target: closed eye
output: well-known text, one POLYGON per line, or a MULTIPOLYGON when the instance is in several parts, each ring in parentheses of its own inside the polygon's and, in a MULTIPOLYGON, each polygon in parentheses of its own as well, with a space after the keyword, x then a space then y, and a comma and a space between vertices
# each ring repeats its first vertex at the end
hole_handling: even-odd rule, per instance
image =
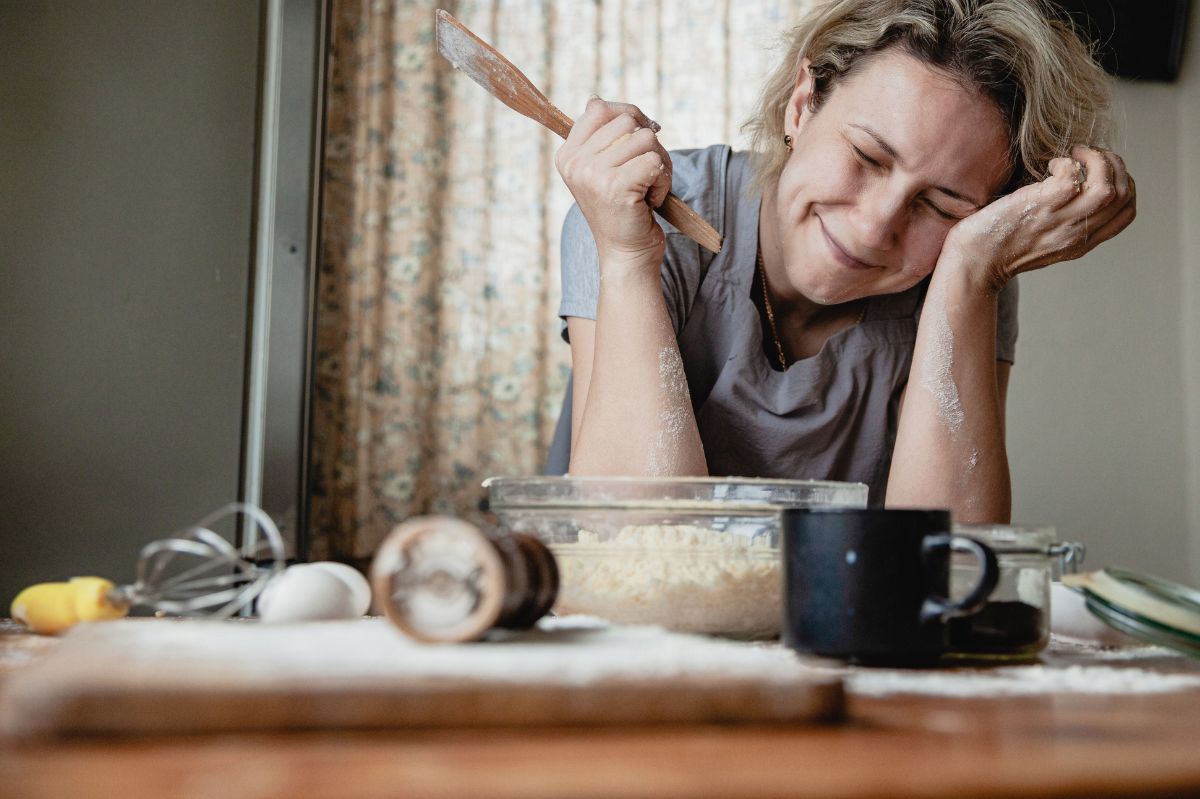
POLYGON ((966 217, 960 217, 945 211, 928 199, 923 200, 926 205, 942 218, 957 222, 966 217))
POLYGON ((852 145, 852 148, 859 159, 876 168, 881 167, 881 163, 867 155, 867 154, 856 146, 852 145))

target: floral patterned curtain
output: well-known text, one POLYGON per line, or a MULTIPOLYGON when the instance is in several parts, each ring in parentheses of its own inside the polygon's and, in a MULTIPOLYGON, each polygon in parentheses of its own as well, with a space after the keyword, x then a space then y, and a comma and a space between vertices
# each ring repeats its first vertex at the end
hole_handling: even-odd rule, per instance
POLYGON ((571 198, 553 168, 558 138, 499 103, 436 54, 434 10, 442 6, 509 58, 569 116, 577 116, 591 93, 635 103, 664 126, 660 137, 668 149, 743 142, 738 132, 778 51, 770 49, 811 0, 344 0, 334 0, 334 42, 329 63, 312 441, 311 556, 365 562, 391 527, 412 515, 433 512, 477 516, 484 476, 540 474, 569 376, 569 350, 559 333, 559 232, 571 198))

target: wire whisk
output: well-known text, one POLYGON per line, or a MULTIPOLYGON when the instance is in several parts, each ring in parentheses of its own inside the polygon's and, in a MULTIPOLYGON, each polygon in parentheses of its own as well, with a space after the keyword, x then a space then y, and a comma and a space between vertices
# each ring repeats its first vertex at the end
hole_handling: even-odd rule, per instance
POLYGON ((283 540, 274 522, 264 511, 250 504, 233 503, 218 510, 171 537, 152 541, 141 549, 137 567, 137 580, 131 585, 113 587, 107 594, 108 601, 115 605, 127 607, 137 605, 176 615, 203 615, 214 618, 229 617, 248 605, 259 595, 269 580, 284 568, 285 556, 283 540), (260 535, 247 536, 247 544, 239 549, 208 527, 216 521, 240 514, 250 518, 260 535))

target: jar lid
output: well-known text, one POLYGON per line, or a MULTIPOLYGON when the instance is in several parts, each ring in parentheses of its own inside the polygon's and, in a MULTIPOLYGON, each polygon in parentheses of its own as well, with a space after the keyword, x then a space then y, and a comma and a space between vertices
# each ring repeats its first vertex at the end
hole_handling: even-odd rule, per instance
POLYGON ((1200 657, 1200 591, 1164 579, 1115 568, 1108 568, 1093 572, 1063 575, 1062 583, 1082 591, 1089 611, 1113 628, 1147 642, 1172 648, 1195 657, 1200 657))
POLYGON ((1015 525, 954 523, 953 530, 954 534, 972 537, 988 545, 1000 556, 1006 558, 1013 557, 1051 560, 1056 562, 1060 573, 1076 573, 1085 556, 1085 548, 1081 542, 1058 542, 1055 527, 1048 525, 1015 525))
POLYGON ((971 537, 984 542, 998 551, 1017 550, 1037 550, 1027 553, 1053 555, 1058 554, 1047 550, 1056 542, 1056 528, 1048 525, 1015 525, 954 523, 953 528, 954 533, 971 537))

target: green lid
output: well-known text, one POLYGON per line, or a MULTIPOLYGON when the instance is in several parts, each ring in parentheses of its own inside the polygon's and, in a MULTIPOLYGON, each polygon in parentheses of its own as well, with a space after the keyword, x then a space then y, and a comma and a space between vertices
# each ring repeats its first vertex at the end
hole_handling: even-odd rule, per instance
POLYGON ((1062 582, 1081 591, 1090 612, 1112 627, 1150 643, 1169 647, 1194 657, 1200 657, 1200 591, 1160 578, 1138 574, 1127 570, 1109 568, 1094 572, 1063 575, 1062 582))

